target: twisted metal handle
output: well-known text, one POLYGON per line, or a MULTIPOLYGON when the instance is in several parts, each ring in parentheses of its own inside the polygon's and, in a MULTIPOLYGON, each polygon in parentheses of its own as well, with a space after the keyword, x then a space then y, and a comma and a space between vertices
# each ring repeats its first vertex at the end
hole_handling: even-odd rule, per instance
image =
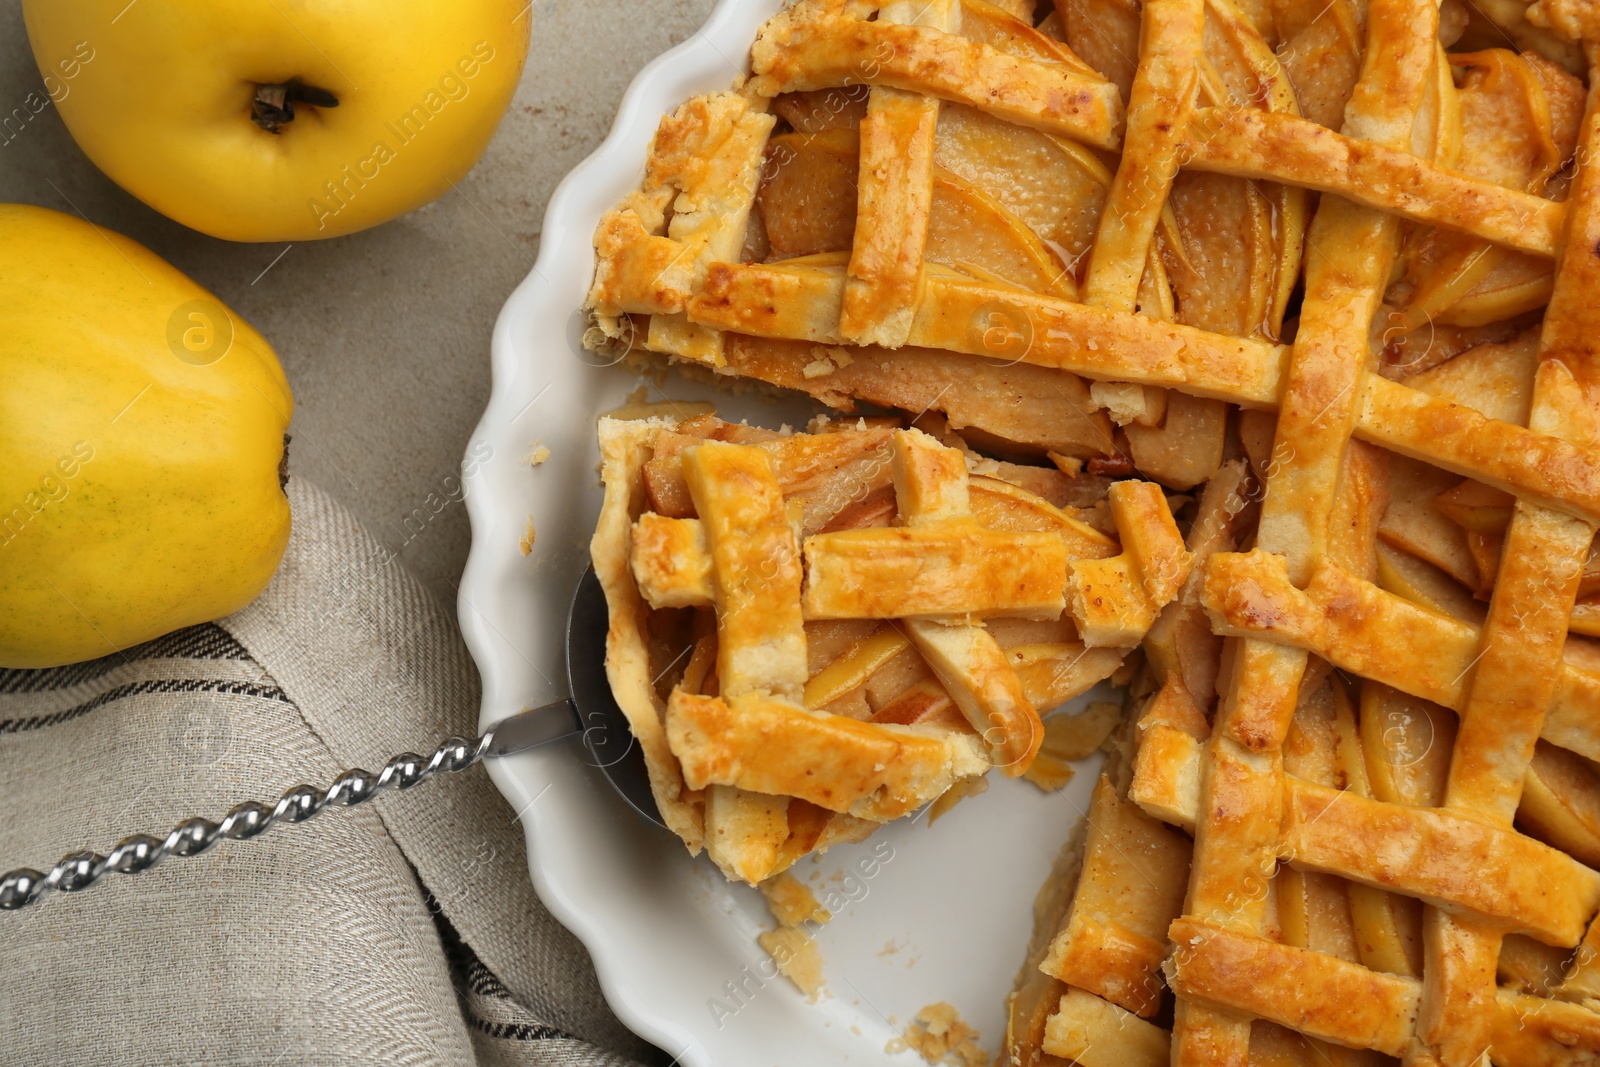
POLYGON ((107 857, 89 850, 66 855, 46 874, 27 867, 0 875, 0 910, 17 910, 33 902, 48 891, 75 892, 91 886, 107 872, 132 874, 148 870, 170 855, 195 856, 207 851, 219 838, 248 839, 262 834, 280 819, 290 823, 305 822, 330 805, 350 807, 364 802, 393 784, 403 791, 438 773, 464 770, 479 762, 491 748, 493 731, 468 742, 453 737, 439 746, 429 760, 410 752, 394 756, 375 777, 363 768, 344 771, 325 792, 309 785, 299 785, 283 793, 271 808, 252 800, 238 804, 218 823, 196 817, 180 823, 163 840, 147 834, 135 834, 118 843, 107 857))

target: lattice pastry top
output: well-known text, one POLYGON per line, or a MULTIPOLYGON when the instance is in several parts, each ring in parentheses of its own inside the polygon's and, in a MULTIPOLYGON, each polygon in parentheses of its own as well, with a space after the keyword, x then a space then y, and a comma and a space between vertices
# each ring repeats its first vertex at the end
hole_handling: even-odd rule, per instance
MULTIPOLYGON (((1338 94, 1337 78, 1298 53, 1280 62, 1251 20, 1224 0, 1163 6, 1127 123, 1135 135, 1114 174, 1091 149, 1118 143, 1116 87, 1034 26, 986 3, 842 4, 804 0, 767 25, 753 52, 754 76, 739 91, 695 99, 664 121, 651 150, 643 189, 600 224, 589 343, 652 351, 810 393, 845 410, 857 400, 943 413, 993 439, 1087 459, 1130 455, 1138 467, 1178 487, 1196 484, 1220 465, 1224 401, 1267 409, 1279 403, 1290 352, 1277 342, 1300 265, 1309 188, 1453 230, 1406 255, 1408 277, 1383 339, 1398 348, 1414 329, 1449 324, 1458 332, 1536 309, 1547 297, 1563 213, 1561 165, 1570 154, 1583 95, 1575 80, 1541 58, 1473 54, 1464 88, 1418 83, 1477 126, 1434 122, 1425 153, 1328 129, 1298 112, 1295 83, 1338 94), (1514 88, 1534 80, 1546 120, 1524 136, 1514 129, 1514 88), (1171 455, 1174 438, 1200 430, 1208 446, 1200 456, 1171 455), (1208 63, 1197 61, 1204 24, 1208 63)), ((1600 516, 1600 470, 1582 453, 1373 375, 1352 388, 1357 436, 1581 515, 1600 516)))

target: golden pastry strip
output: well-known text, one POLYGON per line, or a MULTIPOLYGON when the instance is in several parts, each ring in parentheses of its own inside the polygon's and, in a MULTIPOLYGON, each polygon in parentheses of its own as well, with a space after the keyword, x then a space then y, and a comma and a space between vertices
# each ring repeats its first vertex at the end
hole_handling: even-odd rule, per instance
MULTIPOLYGON (((1467 680, 1481 644, 1480 628, 1413 604, 1326 563, 1315 569, 1305 591, 1290 583, 1282 559, 1259 551, 1243 554, 1216 554, 1209 562, 1204 601, 1219 632, 1290 644, 1323 657, 1335 666, 1449 708, 1458 709, 1463 705, 1467 680)), ((1551 743, 1600 760, 1600 728, 1591 711, 1600 699, 1600 673, 1569 662, 1560 664, 1542 735, 1551 743)))
MULTIPOLYGON (((790 836, 788 815, 789 797, 761 794, 723 785, 713 785, 704 789, 704 820, 706 849, 727 876, 758 884, 780 870, 784 863, 784 850, 790 836)), ((669 720, 669 744, 672 739, 669 720)))
POLYGON ((1474 627, 1404 601, 1325 562, 1315 568, 1305 591, 1290 582, 1284 559, 1257 549, 1250 553, 1219 553, 1209 560, 1204 602, 1218 632, 1289 644, 1320 655, 1341 668, 1387 684, 1452 708, 1460 703, 1465 665, 1470 662, 1477 635, 1474 627))
POLYGON ((813 2, 795 4, 765 24, 752 49, 753 90, 763 96, 865 83, 968 104, 1010 121, 1059 133, 1099 148, 1112 149, 1118 145, 1122 114, 1116 86, 1081 69, 1011 56, 993 47, 928 27, 864 20, 833 13, 829 4, 813 2))
POLYGON ((1061 615, 1064 594, 1070 586, 1070 609, 1087 646, 1135 645, 1187 578, 1191 562, 1161 490, 1149 482, 1116 482, 1110 493, 1113 513, 1123 540, 1123 553, 1107 559, 1103 550, 1073 561, 1063 540, 1050 535, 982 530, 966 515, 964 498, 950 517, 903 527, 845 531, 812 536, 804 544, 808 580, 804 605, 807 619, 866 618, 979 618, 1007 615, 1050 619, 1061 615))
POLYGON ((1361 353, 1366 345, 1367 325, 1375 316, 1399 239, 1399 221, 1330 197, 1319 208, 1308 238, 1305 301, 1276 427, 1273 462, 1262 507, 1258 544, 1287 556, 1290 576, 1302 581, 1312 562, 1330 550, 1337 488, 1346 450, 1355 427, 1367 372, 1361 353))
POLYGON ((599 314, 613 316, 627 312, 645 314, 670 314, 681 311, 694 292, 696 279, 692 277, 693 259, 683 245, 665 236, 650 233, 642 219, 639 208, 615 211, 605 216, 596 234, 597 270, 589 299, 599 314))
MULTIPOLYGON (((1087 377, 1173 387, 1189 393, 1257 406, 1276 403, 1286 349, 1259 341, 1235 338, 967 278, 929 268, 907 343, 912 345, 1072 371, 1087 377)), ((733 332, 838 345, 842 340, 836 325, 845 277, 841 268, 813 262, 790 261, 770 264, 718 264, 709 272, 705 286, 688 304, 692 321, 733 332)))
MULTIPOLYGON (((1519 500, 1506 532, 1488 616, 1464 698, 1445 798, 1446 807, 1467 812, 1503 828, 1511 825, 1539 736, 1559 683, 1567 630, 1583 569, 1595 537, 1595 525, 1519 500)), ((1600 174, 1583 165, 1567 207, 1567 225, 1554 288, 1546 313, 1529 426, 1567 439, 1594 440, 1595 414, 1585 388, 1600 382, 1600 363, 1592 351, 1600 316, 1594 305, 1600 271, 1593 266, 1600 237, 1600 174)), ((1502 932, 1449 914, 1427 915, 1425 983, 1417 1037, 1424 1053, 1451 1064, 1480 1058, 1492 1039, 1483 1008, 1495 995, 1494 968, 1501 952, 1502 932)), ((1600 113, 1592 96, 1578 150, 1586 161, 1600 148, 1600 113)), ((1600 75, 1600 68, 1592 68, 1591 85, 1600 75)))
MULTIPOLYGON (((1147 729, 1141 741, 1129 790, 1129 798, 1148 814, 1167 823, 1192 831, 1200 794, 1200 776, 1203 770, 1203 741, 1169 724, 1155 723, 1147 729)), ((1552 763, 1560 757, 1548 754, 1541 772, 1537 759, 1525 778, 1523 805, 1517 816, 1538 827, 1532 833, 1549 843, 1555 835, 1556 821, 1573 818, 1573 810, 1588 804, 1582 785, 1563 780, 1552 773, 1552 763)), ((1579 835, 1587 832, 1569 824, 1561 828, 1564 834, 1579 835)), ((1590 859, 1598 855, 1592 840, 1584 847, 1590 859)), ((1570 854, 1573 837, 1560 844, 1570 854)), ((1396 728, 1390 724, 1378 730, 1381 741, 1383 732, 1396 728)))
POLYGON ((1092 647, 1130 647, 1142 641, 1161 610, 1173 599, 1188 577, 1192 562, 1161 489, 1150 482, 1123 481, 1112 484, 1109 495, 1111 510, 1122 541, 1123 553, 1111 558, 1074 561, 1068 585, 1068 604, 1085 644, 1092 647))
POLYGON ((1362 381, 1356 436, 1372 443, 1590 522, 1600 521, 1600 473, 1595 446, 1575 444, 1550 433, 1484 417, 1472 409, 1369 373, 1362 381))
MULTIPOLYGON (((929 271, 908 343, 923 347, 1005 359, 1067 371, 1083 377, 1169 387, 1185 393, 1259 407, 1275 406, 1283 382, 1284 348, 1251 339, 1227 337, 1147 318, 1004 288, 929 271)), ((1482 415, 1473 409, 1367 372, 1342 397, 1341 408, 1353 401, 1356 437, 1591 521, 1600 521, 1600 454, 1593 448, 1482 415)), ((836 321, 845 278, 841 267, 793 264, 715 264, 702 291, 689 302, 690 319, 712 327, 761 336, 840 344, 836 321)))
POLYGON ((1418 983, 1375 972, 1326 954, 1277 943, 1258 935, 1185 916, 1174 923, 1169 933, 1174 946, 1166 974, 1177 996, 1242 1011, 1315 1037, 1398 1056, 1409 1040, 1419 994, 1418 983))
POLYGON ((841 339, 856 344, 877 344, 892 348, 902 346, 908 337, 921 281, 932 197, 933 139, 939 108, 937 101, 889 88, 875 88, 861 126, 860 172, 854 242, 837 325, 841 339))
POLYGON ((1204 0, 1150 0, 1142 10, 1140 59, 1130 95, 1124 149, 1100 219, 1083 288, 1083 303, 1132 312, 1155 230, 1178 166, 1178 153, 1193 109, 1205 16, 1204 0))
POLYGON ((970 495, 966 457, 958 450, 940 445, 927 435, 917 430, 897 430, 893 434, 891 470, 899 518, 906 526, 925 527, 970 517, 970 495))
POLYGON ((950 624, 923 619, 906 619, 904 625, 911 641, 986 746, 990 761, 1010 778, 1028 770, 1043 740, 1044 731, 1037 712, 1009 656, 981 624, 950 624))
MULTIPOLYGON (((755 446, 708 442, 683 451, 683 472, 709 550, 717 625, 717 674, 722 695, 733 701, 745 695, 800 700, 807 675, 805 631, 798 606, 801 577, 796 540, 769 455, 755 446)), ((717 783, 708 791, 705 813, 706 837, 723 864, 751 883, 762 881, 775 870, 788 832, 786 796, 763 795, 717 783)), ((669 699, 668 740, 681 764, 684 758, 673 741, 669 699)))
MULTIPOLYGON (((1254 641, 1237 642, 1232 687, 1221 697, 1202 775, 1195 822, 1195 851, 1183 914, 1215 916, 1246 931, 1263 929, 1266 902, 1277 861, 1280 810, 1284 785, 1280 752, 1306 663, 1304 653, 1254 641)), ((1177 1063, 1208 1048, 1220 1049, 1225 1057, 1243 1053, 1249 1046, 1249 1023, 1230 1013, 1214 1011, 1203 1003, 1180 1001, 1175 1014, 1174 1037, 1177 1063)))
POLYGON ((648 511, 635 521, 632 531, 631 571, 639 592, 651 609, 710 606, 714 598, 711 558, 703 527, 699 520, 667 518, 648 511))
MULTIPOLYGON (((1503 929, 1518 929, 1552 944, 1571 945, 1581 936, 1592 908, 1600 905, 1600 875, 1552 847, 1505 828, 1497 828, 1446 809, 1390 804, 1289 777, 1285 779, 1284 835, 1278 846, 1282 858, 1300 867, 1332 873, 1398 894, 1425 899, 1479 919, 1492 918, 1503 929), (1535 916, 1538 928, 1523 926, 1535 916)), ((1185 828, 1192 826, 1199 807, 1204 745, 1168 726, 1155 726, 1143 739, 1129 797, 1151 815, 1185 828)))
POLYGON ((688 449, 683 455, 684 472, 711 554, 718 628, 718 676, 722 694, 732 699, 747 693, 763 693, 798 702, 807 678, 805 637, 799 604, 801 577, 798 546, 769 457, 755 446, 710 442, 688 449))
MULTIPOLYGON (((907 339, 920 286, 932 204, 934 139, 940 107, 939 100, 881 85, 871 90, 859 133, 859 164, 854 238, 839 318, 840 336, 852 343, 900 347, 907 339)), ((923 26, 949 35, 958 28, 962 11, 958 0, 894 0, 880 8, 878 23, 923 26)))
MULTIPOLYGON (((1594 249, 1600 245, 1600 175, 1594 167, 1594 153, 1600 144, 1600 98, 1595 87, 1600 77, 1600 50, 1592 37, 1584 43, 1589 66, 1590 93, 1580 143, 1584 160, 1572 198, 1571 217, 1552 299, 1556 312, 1546 319, 1532 421, 1558 433, 1593 440, 1596 432, 1595 397, 1600 366, 1593 349, 1599 316, 1592 297, 1600 280, 1594 249)), ((1516 550, 1511 540, 1524 524, 1531 540, 1546 526, 1554 526, 1548 541, 1555 555, 1564 539, 1566 556, 1551 568, 1552 585, 1569 575, 1573 561, 1584 559, 1576 542, 1583 530, 1539 519, 1518 503, 1505 551, 1516 550)), ((1592 927, 1559 994, 1595 1006, 1600 977, 1595 948, 1600 942, 1600 928, 1592 927)), ((1535 618, 1534 626, 1543 625, 1545 632, 1532 635, 1547 640, 1559 632, 1559 621, 1552 616, 1572 600, 1551 591, 1551 601, 1535 618)), ((1544 726, 1549 731, 1557 715, 1553 706, 1544 726)), ((1600 701, 1591 695, 1585 722, 1600 701)), ((1587 13, 1586 32, 1596 28, 1592 13, 1587 13)), ((1498 605, 1492 605, 1489 623, 1495 623, 1498 605)))
MULTIPOLYGON (((1174 924, 1171 933, 1175 946, 1167 974, 1177 995, 1233 1006, 1295 1030, 1347 1046, 1400 1055, 1408 1050, 1421 996, 1421 983, 1415 979, 1385 974, 1319 952, 1297 948, 1187 917, 1174 924)), ((1576 1006, 1500 990, 1489 1007, 1492 1020, 1491 1058, 1498 1064, 1546 1064, 1586 1062, 1600 1050, 1600 1017, 1576 1006)))
POLYGON ((1555 256, 1564 214, 1564 204, 1460 174, 1413 154, 1409 148, 1377 144, 1341 134, 1299 116, 1238 107, 1199 108, 1192 117, 1178 157, 1183 167, 1293 185, 1339 196, 1370 208, 1420 222, 1466 232, 1504 246, 1544 257, 1555 256))
MULTIPOLYGON (((814 535, 803 542, 809 580, 803 603, 806 619, 958 617, 967 618, 1006 617, 1053 618, 1061 616, 1071 554, 1068 540, 1052 533, 985 530, 970 519, 949 525, 866 529, 814 535)), ((694 519, 669 519, 647 512, 634 526, 632 574, 651 607, 706 607, 714 602, 701 523, 694 519)), ((1116 593, 1122 600, 1143 602, 1143 591, 1130 576, 1116 593)))
POLYGON ((1499 989, 1494 996, 1489 1051, 1492 1058, 1499 1062, 1521 1064, 1563 1064, 1583 1061, 1600 1055, 1600 1014, 1575 1004, 1499 989))
POLYGON ((1141 740, 1129 789, 1129 798, 1148 814, 1192 833, 1200 805, 1202 775, 1204 771, 1204 742, 1173 726, 1157 723, 1150 726, 1141 740))
MULTIPOLYGON (((1272 469, 1268 472, 1257 540, 1262 549, 1286 553, 1290 572, 1301 576, 1330 549, 1336 489, 1356 419, 1370 328, 1399 245, 1399 221, 1334 198, 1324 198, 1307 237, 1305 298, 1280 400, 1272 469)), ((1295 710, 1307 658, 1302 650, 1246 639, 1236 643, 1234 677, 1218 708, 1197 820, 1193 870, 1184 912, 1256 933, 1264 930, 1266 890, 1278 844, 1284 787, 1281 753, 1295 710)), ((1373 139, 1406 142, 1424 101, 1419 70, 1434 70, 1438 16, 1435 0, 1376 0, 1367 7, 1367 49, 1361 77, 1344 112, 1347 131, 1373 139), (1396 69, 1412 81, 1396 83, 1389 73, 1396 69)), ((1250 1023, 1198 1003, 1180 1003, 1174 1019, 1174 1060, 1243 1061, 1249 1050, 1250 1023)))
POLYGON ((789 703, 753 695, 727 700, 677 691, 669 699, 666 724, 669 739, 690 789, 719 784, 747 791, 801 798, 828 810, 880 822, 906 815, 943 793, 961 778, 982 774, 991 766, 978 737, 943 726, 866 723, 844 716, 809 711, 789 703))
POLYGON ((1576 945, 1600 902, 1600 875, 1558 850, 1520 834, 1444 808, 1432 809, 1385 803, 1339 790, 1297 781, 1287 790, 1281 847, 1284 858, 1299 866, 1331 873, 1456 910, 1460 909, 1499 920, 1511 929, 1561 947, 1576 945))
POLYGON ((804 542, 807 581, 804 606, 806 619, 956 617, 976 619, 998 617, 1056 618, 1062 613, 1069 557, 1064 540, 1049 533, 988 531, 969 519, 918 527, 871 528, 813 535, 804 542))
POLYGON ((1039 967, 1043 972, 1146 1019, 1157 1012, 1161 998, 1159 970, 1166 953, 1166 928, 1180 909, 1188 878, 1189 843, 1118 796, 1111 777, 1101 776, 1090 803, 1084 859, 1068 917, 1039 967))
MULTIPOLYGON (((1070 541, 1052 532, 986 530, 971 516, 968 476, 962 453, 939 445, 918 431, 895 431, 891 469, 902 526, 820 533, 805 540, 807 582, 803 609, 808 619, 917 618, 951 621, 1003 616, 1055 619, 1063 611, 1070 541)), ((1070 540, 1091 551, 1104 551, 1090 539, 1074 537, 1070 540)))

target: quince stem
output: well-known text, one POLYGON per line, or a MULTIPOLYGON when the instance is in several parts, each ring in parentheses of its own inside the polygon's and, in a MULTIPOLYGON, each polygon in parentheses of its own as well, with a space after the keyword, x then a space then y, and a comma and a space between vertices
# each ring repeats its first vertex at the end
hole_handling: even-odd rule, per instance
POLYGON ((294 120, 296 102, 318 107, 331 108, 339 106, 338 98, 327 90, 306 84, 297 77, 284 82, 258 84, 252 100, 251 119, 262 129, 273 134, 279 134, 284 126, 294 120))

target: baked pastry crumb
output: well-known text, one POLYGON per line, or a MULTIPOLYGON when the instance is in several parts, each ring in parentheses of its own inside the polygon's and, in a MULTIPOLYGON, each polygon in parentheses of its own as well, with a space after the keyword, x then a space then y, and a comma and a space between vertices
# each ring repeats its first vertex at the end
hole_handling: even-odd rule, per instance
POLYGON ((758 935, 758 943, 771 956, 777 969, 814 1002, 823 990, 822 958, 814 940, 815 929, 831 921, 833 915, 818 902, 810 888, 789 873, 784 872, 767 879, 758 886, 778 927, 758 935))
POLYGON ((980 1032, 963 1021, 955 1007, 945 1002, 937 1002, 919 1010, 914 1021, 907 1026, 902 1036, 891 1039, 884 1050, 892 1054, 911 1049, 917 1051, 929 1064, 948 1064, 957 1067, 989 1067, 992 1057, 978 1044, 980 1032))
POLYGON ((798 926, 803 922, 809 921, 821 925, 831 921, 832 914, 819 903, 810 888, 789 873, 785 872, 766 880, 758 887, 765 898, 772 915, 783 926, 798 926))
POLYGON ((824 990, 821 956, 814 941, 806 931, 793 926, 780 926, 775 929, 761 933, 758 937, 759 944, 772 958, 779 972, 791 981, 814 1003, 824 990))

